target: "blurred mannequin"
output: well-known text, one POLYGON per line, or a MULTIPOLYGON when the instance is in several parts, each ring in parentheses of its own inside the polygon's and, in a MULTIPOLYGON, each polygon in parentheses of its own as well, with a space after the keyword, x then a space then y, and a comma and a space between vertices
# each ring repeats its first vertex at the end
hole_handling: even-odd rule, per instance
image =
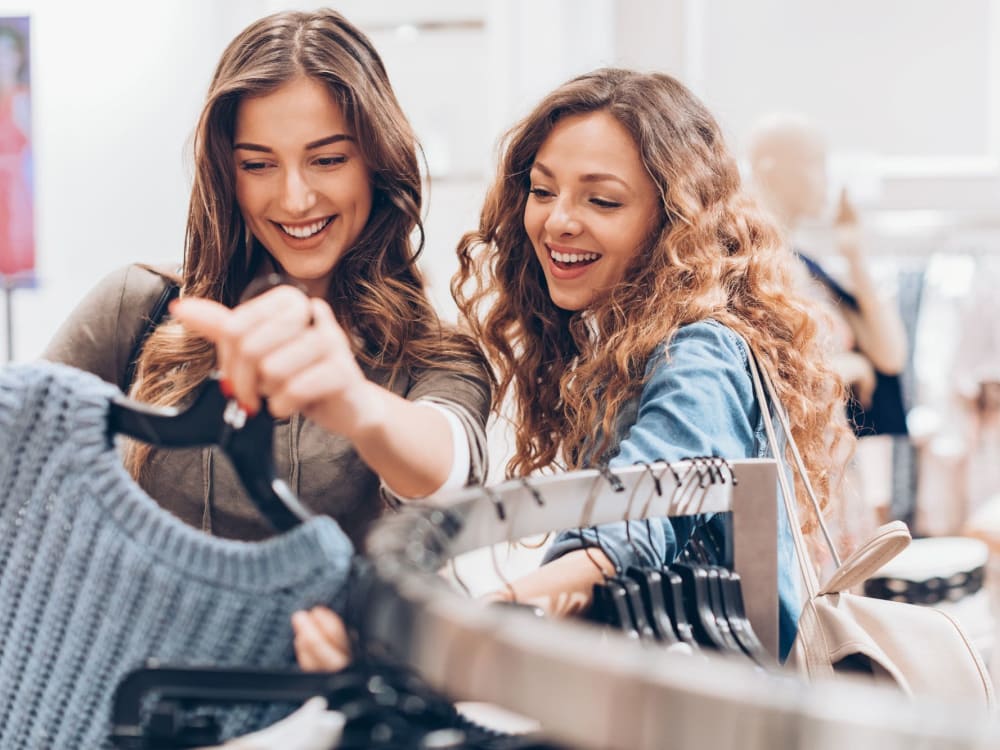
MULTIPOLYGON (((836 248, 846 263, 848 275, 846 292, 855 300, 856 305, 844 304, 835 292, 818 301, 835 307, 833 336, 842 350, 837 355, 838 370, 862 407, 870 406, 875 383, 875 371, 890 375, 900 374, 905 364, 907 349, 903 324, 895 307, 879 297, 867 267, 860 243, 860 230, 857 213, 842 190, 834 223, 836 248)), ((825 206, 827 195, 826 144, 818 130, 806 118, 784 115, 767 117, 755 129, 749 153, 753 184, 760 201, 776 216, 789 236, 803 220, 818 217, 825 206)))
MULTIPOLYGON (((907 352, 905 328, 894 303, 880 298, 868 269, 861 243, 858 216, 845 190, 840 194, 833 223, 835 248, 847 266, 844 285, 833 279, 818 263, 800 250, 802 282, 808 287, 817 306, 827 313, 834 366, 854 397, 848 411, 859 437, 880 434, 906 434, 905 419, 897 376, 905 367, 907 352)), ((752 181, 759 201, 770 210, 790 238, 803 220, 821 217, 827 202, 827 145, 817 128, 808 119, 793 115, 772 115, 761 121, 753 131, 748 153, 752 181)), ((849 499, 843 500, 841 529, 846 547, 866 532, 866 528, 886 514, 891 492, 891 441, 866 439, 858 447, 854 476, 849 478, 866 501, 860 509, 849 499)))

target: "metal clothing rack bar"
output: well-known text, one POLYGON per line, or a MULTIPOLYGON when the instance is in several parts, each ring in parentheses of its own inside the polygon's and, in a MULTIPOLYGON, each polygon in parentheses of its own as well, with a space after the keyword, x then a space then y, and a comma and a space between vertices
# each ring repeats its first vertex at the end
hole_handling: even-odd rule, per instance
POLYGON ((680 462, 671 467, 661 463, 617 469, 612 473, 622 484, 617 487, 596 469, 530 479, 530 482, 510 481, 488 489, 472 488, 453 495, 446 506, 462 515, 462 526, 447 550, 453 556, 499 542, 520 539, 545 532, 632 519, 637 519, 734 510, 734 568, 741 578, 748 618, 769 654, 778 653, 777 598, 777 515, 775 463, 770 458, 725 462, 728 468, 709 477, 710 465, 680 462), (498 518, 497 503, 503 503, 505 518, 498 518))
POLYGON ((897 693, 861 682, 806 685, 792 675, 767 673, 747 662, 711 655, 684 655, 637 643, 577 621, 540 618, 518 608, 486 606, 455 593, 437 572, 452 555, 505 540, 550 530, 667 513, 683 507, 683 512, 734 511, 736 565, 744 581, 747 604, 770 597, 771 611, 750 614, 753 625, 763 639, 776 615, 776 477, 773 459, 730 462, 738 484, 713 484, 700 493, 670 493, 671 472, 657 470, 665 500, 642 491, 656 484, 645 467, 615 471, 621 490, 596 470, 459 492, 447 504, 408 506, 399 514, 383 517, 370 534, 367 547, 371 569, 355 578, 345 610, 347 625, 361 655, 375 656, 415 669, 430 686, 458 700, 488 701, 538 720, 545 735, 574 747, 643 749, 669 747, 752 748, 879 748, 944 747, 966 750, 998 746, 1000 728, 959 707, 915 704, 897 693))

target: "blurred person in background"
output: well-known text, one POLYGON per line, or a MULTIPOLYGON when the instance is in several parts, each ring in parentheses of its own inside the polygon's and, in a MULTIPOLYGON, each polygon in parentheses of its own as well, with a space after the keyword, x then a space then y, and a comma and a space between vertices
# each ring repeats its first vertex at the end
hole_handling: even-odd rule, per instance
MULTIPOLYGON (((846 268, 845 282, 837 281, 819 261, 800 248, 794 248, 800 260, 799 281, 826 323, 828 344, 834 368, 850 391, 847 417, 860 439, 852 478, 845 487, 840 524, 846 548, 873 529, 887 515, 891 489, 891 439, 872 440, 876 436, 907 435, 906 418, 899 376, 907 361, 906 331, 895 303, 877 290, 863 246, 858 214, 844 188, 839 195, 832 224, 835 250, 846 268)), ((761 119, 753 129, 747 153, 752 184, 757 200, 775 216, 789 244, 804 221, 822 219, 828 198, 828 146, 818 127, 802 115, 774 114, 761 119)))

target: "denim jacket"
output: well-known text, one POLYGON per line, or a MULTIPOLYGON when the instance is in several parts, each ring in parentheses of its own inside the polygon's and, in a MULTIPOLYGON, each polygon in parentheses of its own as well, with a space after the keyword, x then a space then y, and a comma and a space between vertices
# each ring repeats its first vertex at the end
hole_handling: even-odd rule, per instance
MULTIPOLYGON (((658 460, 677 461, 688 457, 713 455, 735 460, 771 456, 748 365, 748 354, 741 338, 728 328, 712 319, 680 327, 668 346, 669 358, 663 357, 666 343, 656 349, 647 366, 648 378, 640 394, 625 404, 618 415, 609 465, 613 468, 658 460)), ((625 521, 598 526, 600 536, 592 529, 565 531, 558 535, 545 555, 545 563, 583 546, 600 547, 620 570, 633 565, 657 566, 674 561, 696 526, 711 520, 711 515, 664 518, 649 525, 641 521, 632 521, 627 536, 625 521)), ((780 658, 784 660, 794 640, 801 606, 798 585, 798 571, 785 506, 778 495, 779 644, 780 658)))

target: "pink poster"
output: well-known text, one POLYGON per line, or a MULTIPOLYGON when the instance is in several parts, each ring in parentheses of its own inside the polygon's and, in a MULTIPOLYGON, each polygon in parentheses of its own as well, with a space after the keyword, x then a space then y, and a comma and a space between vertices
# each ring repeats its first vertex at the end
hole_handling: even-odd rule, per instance
POLYGON ((0 17, 0 276, 5 276, 8 286, 30 285, 33 281, 35 264, 33 194, 33 172, 31 142, 30 85, 29 19, 25 17, 0 17))

